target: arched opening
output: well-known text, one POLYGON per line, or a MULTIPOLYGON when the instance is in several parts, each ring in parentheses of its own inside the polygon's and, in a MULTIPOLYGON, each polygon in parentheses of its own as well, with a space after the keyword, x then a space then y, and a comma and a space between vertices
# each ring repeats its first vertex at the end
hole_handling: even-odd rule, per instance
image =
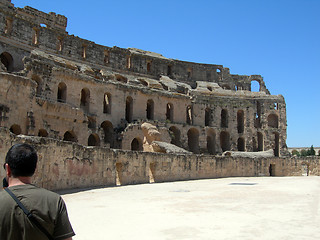
POLYGON ((1 63, 4 65, 8 72, 12 72, 13 70, 13 59, 11 55, 12 54, 10 54, 7 52, 3 52, 0 56, 1 63))
POLYGON ((171 103, 167 103, 166 110, 166 119, 172 122, 173 122, 173 104, 171 103))
POLYGON ((209 154, 215 154, 216 152, 216 135, 214 130, 213 129, 209 129, 207 133, 207 149, 209 154))
POLYGON ((33 31, 32 42, 34 45, 38 45, 39 41, 39 31, 40 33, 39 29, 35 28, 33 28, 33 31))
POLYGON ((107 64, 109 63, 109 57, 110 55, 108 50, 104 50, 104 63, 107 64))
POLYGON ((231 90, 231 89, 230 85, 226 84, 225 84, 221 86, 223 87, 222 88, 226 90, 231 90))
POLYGON ((147 72, 150 72, 151 70, 151 62, 147 62, 147 72))
POLYGON ((279 133, 275 132, 274 135, 274 155, 277 157, 281 156, 280 155, 280 146, 279 137, 279 133))
POLYGON ((237 145, 238 151, 245 151, 245 143, 244 138, 240 137, 242 138, 238 138, 237 145))
POLYGON ((250 88, 251 92, 259 92, 260 90, 260 83, 256 80, 252 80, 251 83, 251 87, 250 88))
POLYGON ((244 131, 244 114, 243 110, 239 110, 237 113, 237 125, 238 133, 243 133, 244 131))
POLYGON ((194 152, 192 153, 198 154, 199 152, 199 131, 197 129, 193 128, 190 128, 187 134, 188 138, 188 145, 189 151, 194 152))
POLYGON ((171 76, 172 72, 172 66, 170 65, 168 65, 167 70, 167 76, 171 76))
POLYGON ((97 128, 96 127, 96 118, 91 116, 87 116, 88 124, 88 128, 93 129, 97 128))
POLYGON ((261 104, 258 100, 256 104, 257 110, 257 112, 255 114, 255 120, 254 124, 256 128, 261 128, 261 104))
POLYGON ((103 128, 104 137, 103 135, 104 142, 107 146, 108 144, 112 149, 113 145, 113 136, 114 132, 112 123, 108 121, 104 121, 101 125, 102 130, 103 128))
POLYGON ((193 69, 192 68, 188 68, 187 71, 187 77, 188 79, 192 78, 193 69))
POLYGON ((8 35, 10 35, 12 31, 13 21, 14 20, 10 17, 7 17, 6 20, 6 24, 4 33, 8 35))
POLYGON ((228 132, 224 131, 223 130, 220 134, 220 145, 223 152, 230 150, 230 136, 228 132))
POLYGON ((65 141, 77 142, 77 138, 73 131, 68 131, 66 132, 65 133, 63 139, 65 141))
POLYGON ((122 178, 123 164, 121 163, 116 163, 116 186, 121 186, 122 184, 122 178))
POLYGON ((133 108, 133 101, 132 97, 128 96, 126 99, 126 104, 125 115, 126 121, 130 123, 132 122, 133 108))
POLYGON ((89 89, 85 88, 81 90, 81 97, 80 108, 84 110, 85 112, 89 112, 90 95, 90 93, 89 89))
POLYGON ((206 108, 205 111, 205 126, 210 126, 211 122, 211 109, 210 108, 206 108))
POLYGON ((116 80, 120 82, 127 83, 128 81, 129 80, 125 77, 121 75, 115 74, 116 80))
POLYGON ((258 151, 263 151, 264 149, 264 145, 263 134, 260 132, 257 133, 258 143, 258 151))
POLYGON ((146 118, 149 120, 153 120, 154 118, 154 101, 151 99, 150 98, 147 102, 146 114, 146 118))
POLYGON ((10 132, 12 132, 14 134, 18 135, 22 133, 21 128, 19 125, 15 124, 10 127, 10 132))
POLYGON ((38 134, 39 137, 48 137, 48 132, 44 129, 39 129, 38 134))
POLYGON ((130 69, 131 67, 131 56, 127 56, 127 68, 130 69))
POLYGON ((206 81, 211 82, 211 73, 212 72, 208 71, 206 73, 206 81))
POLYGON ((36 82, 37 86, 36 87, 36 94, 37 96, 41 95, 42 87, 42 81, 40 77, 36 75, 33 75, 31 79, 36 82))
POLYGON ((169 129, 171 138, 171 144, 173 144, 177 146, 181 146, 180 139, 181 134, 179 129, 177 127, 173 126, 172 125, 169 129))
POLYGON ((192 106, 190 105, 188 105, 186 109, 186 123, 191 125, 193 121, 193 119, 192 106))
POLYGON ((103 107, 103 113, 110 114, 111 114, 111 95, 110 93, 106 93, 104 94, 103 107))
POLYGON ((98 135, 96 134, 90 134, 89 138, 88 139, 88 146, 100 146, 100 140, 98 135))
POLYGON ((67 92, 67 87, 65 83, 64 82, 60 82, 58 86, 57 99, 58 102, 62 102, 64 103, 66 102, 67 92))
POLYGON ((275 174, 275 170, 276 170, 275 168, 275 164, 270 164, 269 167, 269 172, 270 176, 277 176, 275 174))
POLYGON ((155 181, 155 165, 157 165, 153 162, 154 163, 150 163, 149 166, 149 183, 154 183, 155 181))
POLYGON ((227 128, 228 126, 228 111, 226 109, 222 109, 221 114, 221 127, 223 128, 227 128))
POLYGON ((142 142, 140 138, 134 138, 131 143, 131 150, 134 151, 141 151, 143 150, 142 146, 142 142))
POLYGON ((278 128, 278 116, 275 114, 270 114, 267 119, 268 123, 268 126, 274 128, 278 128))

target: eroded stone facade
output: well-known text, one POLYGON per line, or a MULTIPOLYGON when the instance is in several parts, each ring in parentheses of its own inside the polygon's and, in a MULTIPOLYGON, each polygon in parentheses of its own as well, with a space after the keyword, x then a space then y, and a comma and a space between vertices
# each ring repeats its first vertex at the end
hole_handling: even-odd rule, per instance
POLYGON ((286 105, 282 95, 270 95, 261 75, 248 76, 231 74, 229 69, 220 65, 202 64, 169 59, 161 55, 137 49, 128 49, 102 46, 90 41, 66 33, 67 18, 54 13, 46 14, 30 7, 15 8, 10 0, 0 0, 0 52, 1 56, 0 125, 10 129, 12 133, 53 138, 58 140, 73 141, 85 146, 96 146, 128 150, 143 150, 143 135, 140 124, 147 122, 157 127, 162 137, 162 141, 174 144, 191 152, 212 155, 220 155, 225 151, 263 151, 273 149, 275 156, 283 156, 287 155, 286 138, 286 105), (252 82, 258 82, 260 88, 258 92, 251 91, 252 82))

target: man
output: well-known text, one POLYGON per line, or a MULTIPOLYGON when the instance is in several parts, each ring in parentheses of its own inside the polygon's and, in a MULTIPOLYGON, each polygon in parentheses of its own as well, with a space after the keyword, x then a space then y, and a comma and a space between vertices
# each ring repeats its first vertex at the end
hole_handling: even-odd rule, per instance
MULTIPOLYGON (((8 183, 8 188, 32 214, 44 229, 56 240, 71 240, 75 234, 69 221, 65 203, 59 195, 50 191, 31 185, 31 179, 35 171, 37 163, 37 154, 33 147, 27 144, 16 144, 10 148, 6 156, 4 168, 6 172, 6 179, 8 183)), ((13 198, 4 189, 0 193, 0 240, 47 240, 48 238, 40 229, 31 222, 13 198)))

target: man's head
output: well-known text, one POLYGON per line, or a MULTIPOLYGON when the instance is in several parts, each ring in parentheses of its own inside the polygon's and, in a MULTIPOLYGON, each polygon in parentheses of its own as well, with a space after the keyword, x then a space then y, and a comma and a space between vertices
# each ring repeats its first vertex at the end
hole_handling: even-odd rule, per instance
POLYGON ((25 144, 17 144, 11 147, 8 152, 6 156, 5 163, 9 165, 13 177, 30 177, 34 174, 36 167, 38 158, 35 149, 31 146, 27 144, 23 143, 25 144))

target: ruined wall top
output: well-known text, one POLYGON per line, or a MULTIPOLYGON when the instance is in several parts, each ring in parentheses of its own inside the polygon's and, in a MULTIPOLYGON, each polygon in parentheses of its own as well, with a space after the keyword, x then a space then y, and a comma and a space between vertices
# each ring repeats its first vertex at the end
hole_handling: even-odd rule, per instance
MULTIPOLYGON (((14 4, 11 3, 11 0, 0 0, 0 4, 9 8, 6 10, 14 10, 14 12, 15 16, 21 18, 34 24, 37 25, 60 31, 66 31, 67 23, 67 19, 65 16, 51 12, 48 14, 28 6, 27 6, 23 8, 14 8, 14 4)), ((7 9, 2 9, 5 10, 7 9)))
POLYGON ((18 14, 21 14, 21 17, 25 19, 33 22, 39 25, 43 24, 47 27, 52 29, 65 31, 67 26, 67 19, 65 16, 57 14, 53 12, 51 12, 48 14, 28 6, 27 6, 23 8, 18 8, 18 14))

